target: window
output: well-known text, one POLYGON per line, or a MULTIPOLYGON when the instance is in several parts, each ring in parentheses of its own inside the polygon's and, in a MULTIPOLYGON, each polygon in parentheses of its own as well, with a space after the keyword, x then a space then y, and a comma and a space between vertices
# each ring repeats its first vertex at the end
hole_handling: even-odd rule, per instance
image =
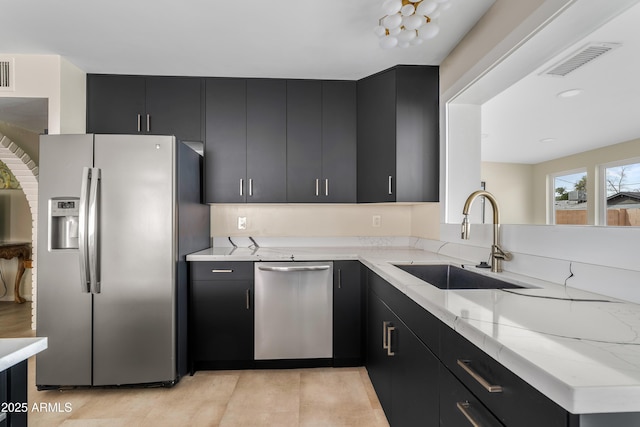
POLYGON ((550 193, 552 194, 551 201, 551 224, 570 224, 583 225, 587 224, 587 176, 586 170, 577 170, 575 171, 565 172, 549 176, 552 187, 550 193))
POLYGON ((603 192, 601 223, 610 226, 640 226, 640 159, 629 159, 624 161, 606 164, 601 166, 603 192))

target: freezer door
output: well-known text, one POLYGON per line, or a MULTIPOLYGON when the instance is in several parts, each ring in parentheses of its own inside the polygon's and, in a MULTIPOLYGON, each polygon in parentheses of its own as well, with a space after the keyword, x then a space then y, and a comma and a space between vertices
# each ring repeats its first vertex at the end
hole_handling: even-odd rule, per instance
POLYGON ((174 278, 175 274, 175 246, 174 175, 175 137, 149 136, 95 135, 95 167, 100 169, 98 235, 98 269, 99 293, 94 294, 94 385, 108 385, 170 382, 176 379, 174 278))
POLYGON ((37 336, 48 337, 48 349, 37 355, 36 372, 36 385, 44 386, 91 385, 91 294, 81 292, 79 253, 78 249, 51 249, 50 211, 52 198, 74 199, 80 197, 82 169, 93 165, 93 135, 45 135, 40 137, 40 147, 38 219, 37 262, 38 269, 37 316, 37 336))

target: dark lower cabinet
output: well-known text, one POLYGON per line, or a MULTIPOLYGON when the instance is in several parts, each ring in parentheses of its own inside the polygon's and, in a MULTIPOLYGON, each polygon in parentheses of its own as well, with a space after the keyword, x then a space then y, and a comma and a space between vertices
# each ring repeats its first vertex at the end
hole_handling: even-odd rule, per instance
POLYGON ((382 406, 391 426, 439 426, 438 374, 439 361, 431 352, 411 331, 393 311, 374 292, 368 292, 367 348, 367 370, 382 406))
POLYGON ((478 426, 491 427, 505 427, 465 386, 441 364, 439 377, 440 389, 440 427, 478 426))
POLYGON ((333 340, 334 366, 361 366, 363 362, 363 352, 364 334, 363 321, 364 295, 361 280, 361 264, 357 261, 334 261, 333 296, 333 340))
POLYGON ((28 361, 24 360, 0 373, 0 427, 26 427, 28 424, 28 413, 31 409, 28 404, 27 399, 27 379, 28 381, 27 367, 28 361))
POLYGON ((254 358, 254 317, 253 296, 254 286, 252 262, 191 262, 190 325, 189 332, 191 371, 199 369, 227 369, 252 367, 254 358))

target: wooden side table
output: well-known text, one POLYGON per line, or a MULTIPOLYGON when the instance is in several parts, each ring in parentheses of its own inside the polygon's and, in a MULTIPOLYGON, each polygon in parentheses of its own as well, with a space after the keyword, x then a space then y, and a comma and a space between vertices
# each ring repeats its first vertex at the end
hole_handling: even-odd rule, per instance
POLYGON ((26 300, 19 295, 21 280, 25 271, 26 264, 31 262, 31 246, 29 243, 13 242, 0 242, 0 258, 7 259, 18 258, 18 270, 16 274, 16 278, 14 288, 14 301, 17 303, 24 303, 26 300))

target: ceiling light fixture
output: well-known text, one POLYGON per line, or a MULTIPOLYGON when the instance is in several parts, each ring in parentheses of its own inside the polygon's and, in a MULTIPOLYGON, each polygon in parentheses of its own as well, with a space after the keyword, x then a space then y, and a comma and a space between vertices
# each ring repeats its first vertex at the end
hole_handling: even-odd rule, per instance
POLYGON ((576 96, 582 93, 582 89, 569 89, 571 90, 566 90, 558 93, 556 96, 562 98, 568 98, 576 96))
POLYGON ((557 140, 554 138, 542 138, 544 139, 540 139, 539 142, 544 143, 549 143, 554 142, 557 140))
POLYGON ((383 17, 379 19, 379 25, 374 28, 374 33, 380 37, 379 43, 382 48, 390 49, 396 47, 406 48, 412 45, 419 45, 425 40, 434 38, 440 32, 440 27, 433 21, 439 17, 441 13, 451 7, 451 0, 385 0, 382 5, 383 17))

